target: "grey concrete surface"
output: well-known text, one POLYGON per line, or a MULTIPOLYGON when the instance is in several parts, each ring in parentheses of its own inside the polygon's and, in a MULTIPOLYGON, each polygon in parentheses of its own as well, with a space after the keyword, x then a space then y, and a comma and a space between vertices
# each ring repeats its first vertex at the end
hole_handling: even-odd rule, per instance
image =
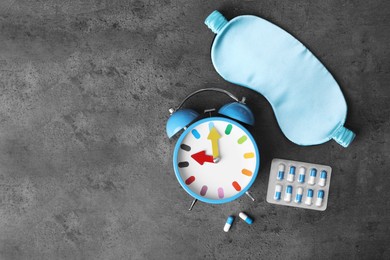
MULTIPOLYGON (((194 1, 58 0, 46 1, 2 0, 0 4, 0 259, 390 259, 390 197, 389 193, 390 143, 390 66, 389 51, 390 1, 303 1, 194 1), (349 148, 345 149, 333 142, 311 147, 300 147, 288 141, 279 129, 270 106, 262 96, 249 90, 227 83, 214 71, 210 59, 210 51, 213 35, 203 24, 204 17, 217 8, 230 19, 240 14, 253 14, 266 18, 289 31, 313 51, 334 75, 340 84, 349 106, 347 126, 357 132, 357 138, 349 148), (250 129, 258 143, 262 156, 259 176, 251 190, 257 200, 254 204, 246 196, 228 204, 216 206, 198 203, 191 213, 187 209, 192 200, 179 185, 172 170, 172 154, 175 140, 168 140, 164 130, 169 107, 176 105, 186 94, 203 87, 223 87, 240 96, 245 95, 256 116, 256 125, 250 129), (333 173, 328 208, 324 213, 272 205, 265 201, 270 161, 275 157, 332 165, 333 173), (252 227, 237 221, 228 234, 221 231, 226 217, 244 210, 256 219, 252 227)), ((189 102, 186 106, 201 110, 207 107, 218 107, 228 101, 223 95, 205 95, 189 102)))

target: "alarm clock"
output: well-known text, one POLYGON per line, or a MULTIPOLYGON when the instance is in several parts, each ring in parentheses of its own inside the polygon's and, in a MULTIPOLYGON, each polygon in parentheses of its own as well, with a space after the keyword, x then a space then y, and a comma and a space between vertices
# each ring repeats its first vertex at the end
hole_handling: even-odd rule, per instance
POLYGON ((176 177, 183 189, 194 198, 189 210, 193 207, 196 201, 214 204, 220 204, 230 202, 246 194, 253 200, 255 199, 249 194, 248 190, 256 179, 260 164, 260 153, 254 138, 250 133, 241 123, 249 125, 254 125, 254 117, 252 112, 245 103, 245 96, 241 101, 235 96, 226 90, 215 88, 206 88, 193 92, 184 99, 178 107, 170 109, 170 116, 167 122, 166 129, 169 139, 184 129, 175 145, 173 156, 173 166, 176 177), (194 95, 207 91, 219 92, 228 95, 234 102, 226 104, 217 111, 220 116, 210 116, 215 109, 204 110, 209 113, 209 117, 200 119, 200 114, 192 109, 181 109, 185 102, 194 95))

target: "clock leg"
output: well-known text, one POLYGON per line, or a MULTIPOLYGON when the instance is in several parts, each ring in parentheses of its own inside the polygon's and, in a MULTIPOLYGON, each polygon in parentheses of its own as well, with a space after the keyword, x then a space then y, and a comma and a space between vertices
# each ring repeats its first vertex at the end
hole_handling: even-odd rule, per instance
POLYGON ((190 212, 197 201, 197 199, 194 199, 191 204, 189 210, 190 212))
POLYGON ((255 199, 247 190, 245 194, 253 201, 255 201, 255 199))

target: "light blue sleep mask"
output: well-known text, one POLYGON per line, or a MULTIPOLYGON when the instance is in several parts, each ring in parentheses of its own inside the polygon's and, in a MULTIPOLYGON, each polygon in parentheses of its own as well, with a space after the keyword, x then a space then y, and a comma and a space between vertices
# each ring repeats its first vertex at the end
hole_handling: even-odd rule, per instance
POLYGON ((317 58, 300 42, 291 35, 279 27, 259 17, 247 15, 237 17, 228 22, 221 13, 215 11, 206 18, 205 23, 216 35, 211 51, 212 62, 216 70, 225 80, 251 89, 265 96, 272 106, 281 130, 289 140, 300 145, 311 145, 320 144, 332 139, 346 148, 354 140, 355 134, 343 126, 346 118, 347 110, 346 102, 337 82, 317 58))

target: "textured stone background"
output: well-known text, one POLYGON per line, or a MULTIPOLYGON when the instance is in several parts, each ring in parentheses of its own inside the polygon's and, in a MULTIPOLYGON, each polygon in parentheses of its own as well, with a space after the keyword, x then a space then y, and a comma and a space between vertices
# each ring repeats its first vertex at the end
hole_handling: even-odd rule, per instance
MULTIPOLYGON (((390 225, 389 185, 390 151, 390 73, 389 51, 390 1, 362 1, 287 1, 186 1, 172 0, 158 1, 58 0, 48 1, 2 0, 0 4, 0 259, 225 259, 230 258, 277 259, 389 259, 390 225), (210 46, 214 36, 203 24, 204 18, 215 9, 222 11, 229 19, 242 14, 259 15, 285 28, 310 48, 331 71, 340 84, 349 106, 347 126, 357 132, 357 140, 346 150, 334 142, 312 147, 300 147, 288 141, 281 133, 269 104, 261 95, 223 81, 213 69, 210 59, 210 46), (251 191, 258 200, 255 204, 245 197, 229 204, 216 206, 198 203, 191 213, 187 209, 192 199, 179 186, 172 169, 172 154, 175 140, 168 140, 164 132, 169 109, 192 91, 211 86, 223 87, 239 95, 247 96, 249 106, 255 111, 257 123, 250 131, 254 134, 262 153, 262 164, 259 176, 251 191), (332 165, 333 174, 328 210, 320 212, 270 205, 265 200, 270 161, 275 157, 332 165), (256 219, 252 227, 238 221, 227 235, 222 230, 226 216, 245 210, 256 219)), ((186 106, 200 109, 220 106, 228 101, 225 97, 205 95, 189 102, 186 106)))

